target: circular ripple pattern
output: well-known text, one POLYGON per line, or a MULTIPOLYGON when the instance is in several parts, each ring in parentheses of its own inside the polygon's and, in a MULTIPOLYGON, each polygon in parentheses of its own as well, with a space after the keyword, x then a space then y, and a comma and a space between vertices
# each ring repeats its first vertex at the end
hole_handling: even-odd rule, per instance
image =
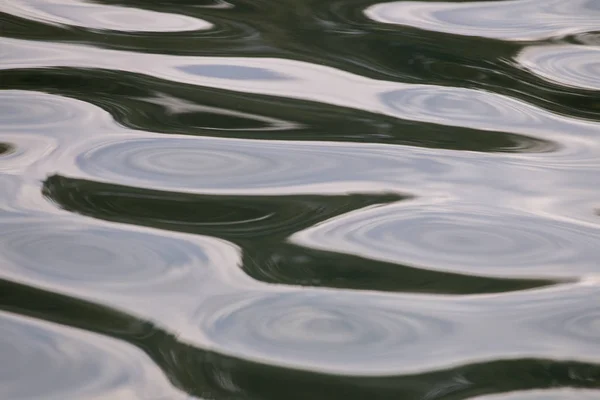
POLYGON ((53 25, 66 25, 82 27, 89 29, 110 30, 130 32, 172 32, 202 30, 208 29, 213 25, 208 22, 187 16, 152 11, 127 7, 104 5, 80 0, 71 1, 59 0, 4 0, 0 6, 1 11, 20 17, 53 25))
POLYGON ((399 359, 403 365, 418 364, 431 345, 453 332, 453 323, 429 315, 379 304, 361 304, 343 299, 321 296, 286 294, 238 303, 232 306, 220 307, 212 314, 204 310, 198 317, 204 334, 230 351, 293 366, 314 369, 354 372, 360 369, 372 374, 392 364, 397 368, 399 359))
POLYGON ((527 47, 518 55, 517 60, 520 64, 533 73, 549 81, 572 87, 580 88, 590 90, 600 90, 600 48, 590 46, 568 45, 527 47))
POLYGON ((522 150, 533 151, 548 151, 558 147, 552 142, 544 139, 543 134, 555 131, 550 119, 543 111, 519 101, 508 97, 483 91, 461 88, 447 88, 435 86, 424 85, 409 87, 404 89, 382 93, 380 99, 397 117, 413 120, 453 126, 466 127, 485 130, 512 132, 530 134, 537 134, 536 138, 521 135, 520 146, 522 150))
MULTIPOLYGON (((533 325, 544 334, 561 337, 573 343, 582 344, 586 342, 593 344, 600 342, 600 307, 595 304, 569 307, 565 305, 560 306, 568 311, 567 312, 559 311, 551 312, 553 314, 541 317, 539 316, 534 317, 533 325)), ((600 298, 596 293, 596 299, 592 296, 588 301, 593 303, 600 298)))
MULTIPOLYGON (((210 142, 202 142, 190 140, 145 140, 131 140, 93 149, 89 153, 79 156, 78 163, 82 168, 113 178, 118 182, 120 177, 131 177, 152 186, 156 184, 173 184, 185 187, 240 184, 247 186, 254 184, 278 184, 282 178, 287 179, 301 178, 305 174, 311 174, 311 165, 304 171, 293 168, 294 164, 286 164, 283 158, 277 156, 265 146, 260 153, 257 148, 236 147, 233 141, 230 150, 224 146, 213 147, 210 142)), ((315 168, 319 170, 326 169, 328 164, 315 168)))
MULTIPOLYGON (((109 126, 115 126, 111 116, 103 110, 88 103, 64 97, 38 92, 14 90, 5 90, 0 92, 0 132, 9 132, 13 133, 23 131, 41 133, 54 133, 63 134, 67 132, 72 132, 84 124, 87 131, 94 131, 109 126)), ((83 133, 78 131, 77 135, 83 133)))
MULTIPOLYGON (((0 193, 0 215, 4 216, 4 213, 14 212, 20 208, 20 204, 15 204, 15 198, 17 198, 22 184, 18 176, 10 174, 0 174, 0 187, 2 187, 2 191, 0 193)), ((2 160, 0 157, 0 162, 2 160)))
POLYGON ((85 178, 117 184, 161 190, 174 190, 185 192, 239 193, 240 190, 250 190, 264 194, 266 189, 275 189, 280 192, 292 187, 316 185, 331 191, 342 185, 345 192, 351 191, 349 182, 366 182, 372 187, 381 185, 381 179, 397 178, 382 174, 386 171, 397 175, 400 170, 407 175, 401 179, 416 181, 421 176, 447 175, 452 166, 437 159, 427 157, 427 162, 406 150, 401 153, 395 153, 390 149, 347 145, 314 144, 228 139, 170 138, 125 138, 119 135, 118 139, 91 141, 82 144, 85 148, 71 148, 63 155, 64 165, 77 164, 72 167, 85 174, 85 178))
POLYGON ((499 209, 470 209, 423 205, 403 206, 381 207, 340 217, 292 236, 292 241, 309 247, 352 254, 379 260, 417 266, 429 269, 493 276, 543 276, 570 277, 600 272, 597 262, 600 257, 600 229, 499 209))
POLYGON ((445 2, 399 1, 382 3, 373 5, 365 10, 366 16, 377 22, 411 26, 422 29, 459 35, 474 36, 508 40, 523 40, 542 39, 567 34, 597 30, 600 13, 596 0, 572 0, 568 2, 561 0, 514 0, 494 2, 496 1, 483 1, 453 3, 445 2))
POLYGON ((152 367, 152 362, 140 352, 116 341, 83 332, 77 332, 5 313, 0 313, 0 352, 4 360, 0 365, 0 391, 4 399, 17 400, 31 400, 35 399, 56 400, 102 399, 112 398, 143 399, 184 398, 174 391, 168 390, 168 384, 158 370, 152 367))
POLYGON ((385 93, 380 96, 385 103, 396 111, 432 122, 453 123, 460 121, 460 125, 477 124, 484 124, 505 126, 507 124, 534 125, 542 119, 532 113, 528 113, 522 108, 524 104, 504 96, 476 90, 460 88, 447 88, 427 85, 425 86, 416 86, 385 93))
POLYGON ((195 280, 201 282, 208 272, 208 268, 212 260, 209 252, 215 250, 208 247, 206 251, 193 243, 163 235, 159 236, 148 233, 53 221, 25 220, 14 223, 5 223, 1 234, 0 258, 3 262, 4 273, 29 279, 33 278, 44 282, 91 287, 131 288, 153 286, 171 281, 195 280))
POLYGON ((3 139, 11 142, 6 144, 8 150, 2 154, 0 149, 0 172, 5 173, 9 173, 22 172, 37 162, 41 161, 58 147, 58 142, 52 138, 36 134, 31 135, 25 133, 13 134, 2 134, 3 139))

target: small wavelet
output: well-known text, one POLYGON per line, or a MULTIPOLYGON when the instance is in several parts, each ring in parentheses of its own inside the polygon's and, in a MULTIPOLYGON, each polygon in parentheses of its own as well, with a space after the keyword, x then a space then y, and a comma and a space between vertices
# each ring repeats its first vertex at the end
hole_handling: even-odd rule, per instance
POLYGON ((81 27, 88 29, 109 30, 129 32, 175 32, 205 30, 212 28, 212 23, 188 16, 152 11, 129 7, 107 5, 85 0, 4 0, 0 5, 0 11, 20 17, 52 25, 81 27))
POLYGON ((584 45, 593 46, 600 46, 600 32, 587 32, 583 33, 574 35, 570 38, 573 43, 584 45))
POLYGON ((196 275, 200 282, 207 272, 208 256, 190 244, 165 237, 156 237, 150 234, 120 230, 50 221, 46 222, 35 220, 16 223, 5 223, 3 232, 2 257, 5 261, 7 271, 15 269, 26 269, 28 276, 45 276, 49 281, 70 282, 79 282, 91 286, 141 287, 161 284, 167 279, 189 279, 196 275))
MULTIPOLYGON (((18 175, 0 173, 0 187, 3 189, 0 192, 0 214, 4 218, 4 213, 9 214, 13 214, 21 210, 21 205, 18 200, 18 195, 21 188, 22 182, 18 175)), ((2 156, 0 156, 0 165, 2 165, 2 156)))
POLYGON ((238 269, 239 256, 237 248, 221 240, 206 237, 154 232, 147 228, 136 228, 96 222, 92 224, 78 220, 49 218, 45 219, 23 218, 4 221, 1 235, 0 258, 3 266, 1 278, 55 291, 76 297, 101 302, 119 309, 153 318, 165 311, 161 299, 167 297, 172 302, 170 307, 179 300, 196 302, 200 288, 217 288, 222 281, 234 275, 239 283, 249 280, 238 269))
POLYGON ((426 313, 349 301, 342 298, 306 294, 290 293, 247 300, 209 311, 209 305, 203 306, 197 317, 202 333, 229 353, 288 366, 355 374, 359 371, 372 375, 380 373, 390 364, 397 366, 403 365, 408 369, 414 368, 420 363, 423 352, 428 352, 433 343, 439 346, 446 336, 453 336, 454 323, 426 313))
POLYGON ((59 145, 58 141, 46 136, 38 135, 32 135, 24 133, 16 134, 8 134, 0 133, 0 138, 10 142, 5 144, 0 144, 0 173, 23 173, 35 163, 43 161, 45 157, 52 153, 59 145), (2 152, 2 145, 8 150, 2 152))
POLYGON ((145 354, 131 346, 97 335, 19 316, 10 313, 0 312, 0 352, 4 361, 0 366, 0 391, 4 399, 19 400, 46 399, 44 400, 117 399, 146 400, 185 399, 184 394, 171 387, 164 375, 145 354))
POLYGON ((395 192, 407 193, 399 187, 409 183, 431 185, 430 181, 419 179, 423 177, 435 180, 449 177, 454 169, 466 162, 458 158, 446 159, 432 151, 400 146, 344 144, 316 142, 258 141, 250 140, 171 136, 158 138, 154 135, 110 135, 103 139, 84 141, 77 146, 71 146, 49 164, 51 169, 73 177, 154 190, 212 194, 290 194, 309 193, 313 194, 395 192), (390 183, 398 185, 394 190, 390 183))
POLYGON ((600 257, 600 249, 597 244, 600 239, 600 228, 566 222, 508 209, 472 207, 459 205, 415 203, 406 203, 358 211, 338 217, 292 236, 290 240, 294 243, 312 248, 352 254, 377 260, 411 265, 429 269, 464 273, 484 276, 525 277, 577 277, 600 272, 597 261, 600 257))
POLYGON ((311 162, 311 154, 307 152, 297 152, 293 157, 293 162, 286 162, 275 149, 270 149, 264 142, 255 148, 232 142, 233 147, 211 146, 211 142, 180 139, 137 139, 139 140, 119 141, 111 145, 93 148, 89 153, 81 154, 78 158, 78 164, 83 168, 106 176, 125 177, 130 176, 150 187, 157 185, 179 185, 183 187, 229 187, 278 186, 286 183, 301 182, 312 176, 324 174, 337 168, 336 161, 323 159, 321 163, 311 162))
POLYGON ((79 136, 109 128, 117 128, 110 114, 103 110, 88 103, 70 98, 32 91, 16 90, 1 90, 0 95, 0 133, 9 133, 13 134, 17 132, 33 133, 56 136, 79 136))
POLYGON ((584 147, 591 142, 585 138, 596 134, 600 125, 581 120, 559 116, 514 98, 485 91, 465 88, 443 87, 427 85, 413 85, 402 89, 380 93, 379 97, 384 105, 397 117, 446 125, 496 131, 500 130, 534 136, 536 138, 521 137, 523 149, 527 151, 540 152, 554 151, 563 146, 575 146, 584 147))
POLYGON ((600 298, 597 293, 589 297, 589 301, 583 304, 569 305, 567 302, 561 303, 561 306, 550 312, 536 314, 525 320, 525 324, 540 332, 535 336, 546 335, 549 339, 548 343, 552 343, 553 346, 559 347, 561 342, 565 342, 565 348, 572 347, 567 343, 585 345, 585 343, 592 345, 600 341, 600 307, 597 302, 600 298))
POLYGON ((600 29, 600 8, 595 0, 571 0, 567 2, 563 0, 510 0, 506 1, 440 2, 406 1, 375 4, 364 11, 367 17, 377 22, 409 26, 427 30, 469 36, 477 36, 505 40, 537 40, 600 29))
POLYGON ((278 287, 253 293, 239 293, 233 296, 207 299, 199 306, 189 329, 182 330, 182 340, 187 343, 198 344, 224 354, 266 364, 333 374, 360 376, 385 376, 431 372, 462 364, 524 359, 547 359, 559 361, 596 362, 599 349, 589 347, 596 332, 583 335, 580 331, 594 327, 595 316, 582 321, 572 322, 563 317, 553 318, 553 314, 558 308, 566 315, 596 315, 589 303, 599 295, 597 286, 577 283, 500 295, 450 296, 421 295, 278 287), (523 341, 523 337, 537 337, 537 341, 523 341))
POLYGON ((600 90, 600 47, 577 45, 548 45, 546 46, 538 46, 526 47, 517 55, 516 60, 519 64, 532 73, 548 81, 572 87, 590 90, 600 90))

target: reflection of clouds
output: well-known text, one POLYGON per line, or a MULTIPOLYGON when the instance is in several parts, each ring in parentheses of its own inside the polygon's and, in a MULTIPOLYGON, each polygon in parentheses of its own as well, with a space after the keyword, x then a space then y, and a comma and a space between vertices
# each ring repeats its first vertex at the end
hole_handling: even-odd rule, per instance
MULTIPOLYGON (((506 96, 484 91, 463 88, 441 87, 430 85, 412 85, 395 91, 390 91, 379 94, 382 103, 396 116, 404 119, 485 130, 510 132, 528 134, 537 138, 576 143, 576 139, 582 139, 600 130, 600 125, 576 119, 564 118, 516 99, 506 96), (564 129, 570 129, 571 138, 565 134, 564 129)), ((531 147, 539 146, 543 148, 544 144, 535 143, 532 139, 531 147)), ((544 146, 552 149, 554 143, 548 142, 544 146)), ((528 137, 523 137, 523 141, 527 141, 528 137)))
POLYGON ((3 312, 0 315, 0 351, 4 364, 0 371, 0 384, 3 398, 12 400, 39 399, 55 400, 104 399, 108 398, 119 399, 182 399, 189 398, 171 386, 163 374, 144 353, 130 345, 98 335, 3 312))
POLYGON ((239 253, 236 247, 218 239, 162 232, 146 228, 126 227, 112 224, 83 222, 79 219, 33 218, 6 219, 3 224, 0 258, 3 266, 2 278, 36 286, 117 307, 126 311, 152 318, 177 304, 195 299, 198 290, 215 287, 233 278, 243 282, 248 281, 238 268, 239 253), (172 304, 164 303, 165 298, 171 299, 172 304))
POLYGON ((600 8, 595 0, 512 0, 510 1, 485 1, 460 3, 405 1, 375 4, 366 9, 365 14, 374 21, 391 24, 406 25, 428 30, 468 36, 479 36, 496 39, 517 40, 532 40, 600 29, 600 8))
POLYGON ((91 132, 96 132, 106 129, 117 129, 116 124, 109 113, 88 103, 70 98, 48 94, 41 92, 14 90, 2 90, 0 94, 0 134, 21 132, 26 133, 39 133, 44 135, 61 136, 73 138, 82 136, 91 132))
POLYGON ((99 4, 83 0, 3 0, 0 4, 0 11, 20 17, 53 25, 77 26, 89 29, 110 30, 130 32, 171 32, 205 30, 212 27, 211 23, 192 17, 175 14, 158 12, 128 7, 99 4))
MULTIPOLYGON (((464 126, 484 130, 505 131, 548 141, 549 147, 553 141, 564 147, 587 145, 583 141, 598 130, 598 124, 555 114, 518 100, 486 91, 430 85, 415 85, 375 80, 329 67, 292 60, 270 58, 214 57, 189 57, 133 53, 64 44, 44 44, 5 38, 0 41, 4 59, 2 69, 59 67, 102 68, 118 71, 127 71, 183 83, 236 91, 312 101, 363 110, 403 119, 452 126, 464 126), (233 79, 227 74, 211 77, 182 71, 181 67, 191 65, 200 68, 222 65, 235 69, 261 70, 261 79, 233 79), (457 109, 457 103, 467 108, 468 113, 457 109)), ((530 143, 534 150, 540 143, 530 143)))
POLYGON ((166 236, 157 236, 145 233, 114 229, 96 228, 92 226, 71 224, 60 224, 55 221, 44 222, 36 220, 31 222, 19 221, 16 225, 6 221, 2 235, 2 255, 6 271, 27 270, 23 273, 28 277, 36 277, 52 282, 82 284, 118 290, 125 288, 129 291, 139 288, 159 286, 171 280, 183 282, 188 279, 196 279, 200 282, 206 279, 211 267, 209 258, 201 250, 185 242, 175 240, 166 236))
MULTIPOLYGON (((132 53, 70 44, 0 39, 1 69, 83 68, 89 77, 95 68, 244 93, 308 100, 419 122, 522 135, 522 151, 548 150, 543 154, 498 154, 361 143, 261 141, 157 134, 118 127, 109 114, 87 103, 37 92, 5 91, 0 93, 0 143, 10 145, 11 151, 0 154, 0 278, 94 302, 146 319, 204 350, 291 368, 350 375, 403 375, 457 366, 456 365, 523 358, 598 362, 600 225, 566 212, 565 206, 590 209, 598 189, 598 124, 556 114, 513 98, 482 90, 379 81, 342 70, 295 60, 251 57, 185 57, 159 54, 132 53), (82 215, 75 216, 44 199, 38 184, 50 174, 146 189, 207 195, 209 193, 243 196, 259 194, 397 192, 415 195, 418 199, 392 205, 375 205, 338 216, 298 232, 289 241, 321 249, 431 269, 482 275, 575 277, 550 288, 458 296, 301 287, 256 282, 242 272, 242 249, 221 239, 140 227, 122 211, 123 224, 102 222, 82 215), (586 202, 573 203, 573 190, 587 188, 586 202)), ((496 38, 521 39, 587 29, 598 21, 596 3, 531 0, 485 3, 394 3, 393 7, 407 7, 413 25, 462 34, 481 34, 496 38)), ((96 368, 94 386, 108 382, 114 398, 135 398, 135 394, 120 391, 125 383, 148 390, 138 397, 146 399, 162 390, 148 385, 134 361, 139 358, 120 345, 58 346, 74 357, 74 372, 51 362, 58 357, 45 349, 43 337, 20 336, 18 328, 0 335, 10 359, 32 361, 16 379, 9 375, 18 400, 22 390, 49 388, 42 392, 93 399, 97 386, 88 391, 89 369, 96 368), (29 389, 21 378, 39 370, 56 368, 29 389), (104 370, 105 353, 115 352, 119 363, 104 370)), ((210 24, 180 15, 74 2, 62 10, 60 1, 24 0, 26 19, 102 29, 135 30, 209 29, 210 24), (83 13, 79 7, 90 7, 96 13, 83 13)), ((307 214, 299 205, 283 219, 288 231, 270 223, 271 204, 249 212, 219 214, 209 205, 188 218, 195 207, 176 211, 182 223, 204 228, 212 224, 221 226, 222 237, 261 222, 239 235, 256 252, 275 244, 251 234, 278 232, 277 240, 292 231, 312 225, 313 214, 328 211, 319 204, 307 214)), ((595 58, 576 46, 529 48, 520 54, 520 61, 537 63, 529 70, 551 81, 576 87, 597 88, 595 58)), ((291 129, 287 121, 202 105, 159 94, 142 100, 160 106, 186 127, 186 114, 204 113, 256 122, 261 130, 291 129)), ((467 377, 457 375, 438 387, 431 386, 431 397, 453 393, 471 384, 467 377)), ((19 323, 35 325, 25 319, 0 315, 1 330, 19 323)), ((151 207, 135 209, 141 219, 156 215, 151 207)), ((235 382, 223 378, 224 384, 235 389, 235 382)), ((162 385, 160 376, 149 385, 162 385)))
MULTIPOLYGON (((164 137, 138 135, 116 135, 97 140, 83 141, 77 146, 72 146, 51 162, 53 166, 69 176, 137 187, 195 193, 261 193, 324 193, 390 191, 395 187, 399 192, 403 186, 413 185, 414 190, 430 190, 438 182, 452 179, 452 171, 456 170, 459 177, 462 168, 469 172, 470 162, 452 153, 444 158, 432 150, 397 146, 301 142, 183 137, 172 135, 164 137)), ((479 174, 474 168, 470 173, 479 174)))
POLYGON ((600 273, 597 262, 600 257, 600 229, 573 224, 507 209, 458 204, 432 204, 416 201, 358 211, 337 217, 316 226, 294 234, 291 239, 294 243, 322 250, 341 252, 388 262, 411 265, 428 269, 493 276, 536 276, 572 277, 600 273))
POLYGON ((547 46, 537 46, 527 47, 518 54, 517 58, 517 62, 533 74, 537 75, 546 80, 563 85, 590 90, 600 90, 600 48, 591 46, 573 45, 549 45, 547 46))
POLYGON ((282 294, 234 304, 209 312, 205 307, 197 317, 204 335, 219 343, 230 343, 230 351, 274 357, 280 360, 290 359, 294 365, 318 365, 322 368, 332 368, 338 371, 354 369, 363 364, 371 364, 376 369, 370 372, 376 374, 377 365, 385 365, 401 358, 406 364, 418 364, 423 352, 427 351, 434 343, 445 342, 445 337, 452 336, 453 325, 451 321, 418 312, 380 305, 360 304, 353 301, 336 300, 331 296, 282 294))
POLYGON ((405 294, 385 294, 363 291, 265 286, 258 291, 213 297, 200 304, 194 318, 196 324, 181 330, 183 342, 213 349, 218 352, 264 363, 320 372, 364 376, 409 374, 447 368, 458 364, 477 363, 498 360, 533 358, 595 362, 600 352, 572 332, 580 332, 598 322, 589 300, 600 296, 597 285, 579 283, 505 294, 453 296, 405 294), (537 337, 537 341, 524 341, 523 337, 537 337), (553 316, 559 307, 562 311, 560 315, 553 316))

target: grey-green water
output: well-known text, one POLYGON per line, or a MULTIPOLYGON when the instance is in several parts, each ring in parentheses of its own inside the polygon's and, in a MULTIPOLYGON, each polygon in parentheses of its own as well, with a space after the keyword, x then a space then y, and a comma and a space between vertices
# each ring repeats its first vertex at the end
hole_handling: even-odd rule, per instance
POLYGON ((0 6, 0 400, 168 400, 173 399, 258 400, 266 399, 551 400, 600 399, 600 0, 402 1, 383 3, 361 0, 196 0, 2 0, 0 6))

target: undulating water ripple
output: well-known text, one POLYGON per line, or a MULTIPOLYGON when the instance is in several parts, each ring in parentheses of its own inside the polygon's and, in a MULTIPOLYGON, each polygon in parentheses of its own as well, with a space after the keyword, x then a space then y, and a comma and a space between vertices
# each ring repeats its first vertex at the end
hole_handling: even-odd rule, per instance
POLYGON ((164 32, 209 29, 211 24, 204 21, 176 14, 159 13, 135 8, 104 5, 82 0, 6 0, 0 7, 0 11, 14 15, 48 24, 52 24, 83 27, 87 29, 110 30, 134 32, 139 31, 164 32))
POLYGON ((600 47, 568 45, 549 46, 529 47, 524 49, 517 57, 517 61, 533 73, 538 75, 547 80, 556 82, 560 84, 590 90, 600 90, 600 83, 598 77, 600 74, 600 47))
POLYGON ((146 399, 150 400, 183 399, 187 397, 171 387, 162 372, 139 350, 114 340, 102 337, 97 335, 40 322, 3 311, 0 315, 0 347, 4 361, 0 370, 0 390, 4 398, 17 400, 30 399, 66 400, 71 399, 146 399))
POLYGON ((181 399, 264 400, 294 399, 551 400, 600 398, 600 4, 597 0, 409 1, 278 1, 5 0, 0 6, 0 352, 0 399, 181 399))
POLYGON ((497 39, 514 40, 531 40, 548 38, 572 33, 599 30, 600 7, 596 0, 573 0, 566 2, 559 0, 506 0, 504 1, 433 2, 426 1, 402 1, 378 4, 366 9, 365 14, 378 22, 412 26, 424 29, 444 32, 461 35, 480 36, 497 39))
POLYGON ((291 238, 292 242, 315 248, 352 253, 365 257, 429 268, 484 275, 557 276, 580 276, 600 274, 600 268, 597 262, 600 257, 600 229, 567 223, 498 207, 489 209, 466 203, 454 204, 450 203, 432 204, 420 202, 409 204, 380 207, 367 211, 344 215, 304 231, 295 233, 291 238))

